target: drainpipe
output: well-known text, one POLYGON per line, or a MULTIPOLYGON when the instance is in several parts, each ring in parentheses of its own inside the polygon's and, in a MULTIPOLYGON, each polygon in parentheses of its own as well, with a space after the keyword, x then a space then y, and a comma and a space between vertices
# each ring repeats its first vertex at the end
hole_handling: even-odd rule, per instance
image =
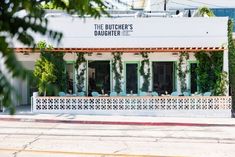
POLYGON ((166 0, 164 0, 164 11, 166 11, 166 2, 167 4, 166 0))

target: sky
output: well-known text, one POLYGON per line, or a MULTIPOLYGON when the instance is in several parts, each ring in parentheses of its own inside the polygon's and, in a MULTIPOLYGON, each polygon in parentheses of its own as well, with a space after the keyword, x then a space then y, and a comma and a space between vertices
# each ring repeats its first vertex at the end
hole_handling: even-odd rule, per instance
MULTIPOLYGON (((170 9, 190 8, 196 8, 200 7, 205 6, 212 8, 235 8, 235 0, 167 0, 167 8, 170 9)), ((152 9, 153 10, 163 10, 164 2, 164 0, 106 0, 116 5, 117 5, 118 1, 121 1, 126 3, 130 5, 139 6, 141 5, 152 9)), ((126 9, 128 7, 122 6, 124 5, 119 5, 119 8, 122 7, 126 9)))

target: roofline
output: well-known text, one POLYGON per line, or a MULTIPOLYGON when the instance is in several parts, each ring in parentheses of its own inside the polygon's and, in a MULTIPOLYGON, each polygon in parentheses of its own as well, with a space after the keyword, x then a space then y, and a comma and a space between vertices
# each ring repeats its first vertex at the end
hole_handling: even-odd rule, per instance
MULTIPOLYGON (((59 48, 47 49, 44 51, 53 52, 63 52, 68 53, 75 52, 106 52, 125 52, 129 53, 142 52, 199 52, 203 51, 212 52, 224 51, 226 49, 223 47, 154 47, 150 48, 59 48)), ((40 49, 36 48, 37 49, 29 48, 14 48, 14 52, 18 53, 31 52, 40 52, 40 49)))

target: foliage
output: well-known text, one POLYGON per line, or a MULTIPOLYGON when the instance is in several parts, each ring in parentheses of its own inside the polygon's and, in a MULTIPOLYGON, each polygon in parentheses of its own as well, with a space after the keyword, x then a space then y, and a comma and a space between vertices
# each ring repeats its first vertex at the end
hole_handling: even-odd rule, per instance
POLYGON ((122 91, 121 84, 122 75, 123 69, 122 59, 121 57, 123 53, 121 52, 113 52, 112 54, 114 58, 113 59, 112 66, 112 70, 114 74, 115 84, 114 88, 117 93, 120 93, 122 91))
POLYGON ((226 86, 225 86, 221 89, 217 89, 217 88, 221 88, 221 86, 225 85, 226 82, 227 81, 223 80, 225 75, 223 71, 222 72, 223 64, 223 52, 215 52, 207 53, 203 52, 199 52, 195 54, 195 56, 199 62, 196 70, 198 78, 199 91, 202 93, 209 91, 213 91, 214 93, 212 94, 217 95, 222 95, 224 94, 226 90, 226 86), (222 89, 225 89, 224 92, 222 89))
POLYGON ((223 71, 218 77, 217 81, 216 79, 215 88, 214 95, 216 95, 225 96, 226 94, 228 82, 227 78, 228 74, 227 73, 223 71))
POLYGON ((147 92, 148 92, 150 81, 150 65, 148 56, 148 52, 143 52, 141 53, 143 60, 141 61, 141 65, 139 71, 143 78, 143 84, 141 90, 147 92))
POLYGON ((76 62, 75 67, 77 71, 77 90, 78 92, 82 92, 84 88, 85 75, 86 67, 86 61, 84 57, 85 53, 84 52, 81 52, 77 53, 77 58, 76 62))
POLYGON ((186 76, 189 71, 189 68, 188 70, 187 65, 185 65, 185 68, 183 68, 183 64, 188 64, 186 62, 189 58, 189 54, 186 52, 181 52, 179 57, 179 61, 177 69, 178 71, 179 81, 180 79, 181 92, 182 92, 186 91, 187 87, 186 80, 186 76))
POLYGON ((40 8, 47 9, 58 9, 63 10, 69 13, 70 14, 77 14, 82 17, 86 16, 84 15, 89 15, 96 18, 99 17, 100 17, 101 13, 108 15, 109 14, 105 11, 107 8, 105 5, 104 1, 100 0, 61 0, 40 0, 40 5, 39 3, 40 8))
POLYGON ((228 22, 228 43, 229 59, 229 82, 231 89, 231 93, 232 99, 233 109, 235 109, 235 93, 234 95, 235 89, 235 46, 233 40, 233 21, 230 19, 228 22))
POLYGON ((203 93, 211 90, 211 84, 210 73, 212 72, 211 67, 211 62, 210 58, 208 54, 204 52, 199 52, 195 54, 195 56, 198 61, 198 65, 196 71, 198 79, 199 92, 203 93))
POLYGON ((46 45, 48 44, 44 41, 39 41, 41 42, 37 43, 37 48, 39 48, 41 53, 41 57, 43 57, 48 60, 48 61, 54 65, 55 69, 54 71, 53 69, 53 75, 57 76, 56 77, 56 79, 54 83, 50 85, 54 85, 59 91, 66 91, 66 81, 67 83, 66 76, 66 63, 63 58, 64 57, 64 53, 60 52, 50 52, 49 50, 53 48, 51 45, 46 45), (45 51, 46 50, 48 51, 45 51))
MULTIPOLYGON (((41 3, 40 7, 44 9, 53 9, 62 10, 62 8, 56 6, 54 2, 52 1, 50 1, 46 3, 41 3)), ((65 3, 66 3, 66 2, 65 1, 65 3)))
POLYGON ((207 15, 207 16, 211 17, 215 16, 212 10, 207 7, 202 7, 198 9, 198 11, 199 15, 203 16, 207 15))
POLYGON ((36 61, 35 65, 34 74, 38 79, 38 84, 39 94, 41 95, 43 92, 45 97, 47 95, 45 94, 49 91, 48 87, 52 85, 50 84, 55 84, 56 78, 55 72, 55 68, 54 64, 49 61, 49 60, 42 56, 41 57, 40 59, 36 61))
MULTIPOLYGON (((23 44, 31 47, 35 47, 35 41, 34 43, 33 33, 41 34, 55 40, 59 42, 63 34, 58 32, 48 29, 48 22, 45 17, 44 19, 45 11, 40 7, 41 3, 47 3, 52 1, 50 0, 2 0, 0 7, 0 56, 5 58, 5 62, 4 63, 9 74, 16 78, 26 79, 29 75, 23 67, 17 60, 14 53, 12 41, 14 39, 23 44), (24 11, 27 12, 23 15, 18 13, 20 12, 23 13, 24 11)), ((52 0, 54 4, 56 8, 60 8, 71 14, 77 14, 82 17, 85 17, 85 15, 89 15, 92 17, 100 17, 101 13, 108 14, 105 10, 107 8, 102 0, 67 0, 67 3, 63 0, 52 0)), ((13 102, 16 97, 11 95, 13 94, 16 95, 6 76, 0 68, 0 95, 4 96, 3 101, 4 107, 11 109, 10 111, 12 114, 14 110, 13 102)))

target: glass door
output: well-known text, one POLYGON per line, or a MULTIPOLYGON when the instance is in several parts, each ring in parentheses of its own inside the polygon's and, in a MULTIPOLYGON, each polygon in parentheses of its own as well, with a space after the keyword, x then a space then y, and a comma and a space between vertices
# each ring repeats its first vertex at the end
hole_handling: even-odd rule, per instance
POLYGON ((89 61, 88 64, 88 94, 91 95, 91 92, 95 91, 101 94, 109 94, 110 90, 110 61, 89 61))
POLYGON ((129 94, 137 94, 138 92, 138 64, 136 63, 126 63, 126 93, 129 94))
POLYGON ((196 74, 197 63, 191 63, 190 66, 190 77, 191 75, 190 80, 190 85, 191 93, 193 93, 197 92, 197 72, 196 74))
POLYGON ((160 94, 165 94, 165 92, 169 93, 169 94, 173 92, 174 86, 174 62, 154 62, 152 63, 153 75, 153 91, 155 91, 159 93, 160 94))
POLYGON ((74 76, 74 63, 67 63, 66 66, 66 76, 67 82, 66 89, 67 89, 66 93, 73 94, 71 93, 75 93, 74 88, 75 83, 74 76))

